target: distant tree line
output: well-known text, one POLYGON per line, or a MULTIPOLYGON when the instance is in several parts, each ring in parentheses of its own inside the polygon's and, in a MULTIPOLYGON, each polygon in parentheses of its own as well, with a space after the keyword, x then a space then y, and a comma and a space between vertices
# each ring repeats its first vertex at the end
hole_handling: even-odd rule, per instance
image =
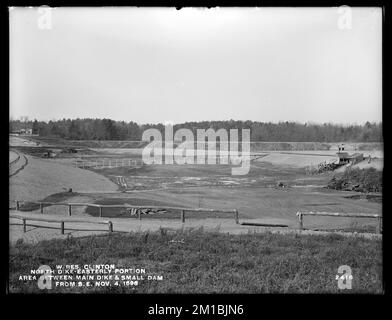
MULTIPOLYGON (((252 121, 240 121, 231 120, 227 121, 212 121, 188 122, 174 125, 174 132, 180 128, 185 128, 190 129, 196 138, 196 129, 207 129, 211 128, 217 130, 222 128, 227 130, 234 129, 247 129, 251 129, 251 141, 270 141, 279 142, 283 141, 298 142, 314 141, 315 142, 338 142, 342 141, 359 142, 382 142, 382 124, 366 122, 364 125, 343 125, 326 123, 322 124, 307 123, 303 124, 295 122, 281 122, 277 123, 252 121)), ((45 137, 58 137, 73 140, 129 140, 140 141, 144 130, 151 128, 156 128, 160 130, 163 136, 165 127, 164 124, 145 124, 141 125, 134 122, 116 121, 109 119, 95 119, 87 118, 85 119, 65 119, 47 122, 34 120, 11 120, 9 124, 10 132, 19 130, 25 128, 32 128, 33 132, 45 137)))

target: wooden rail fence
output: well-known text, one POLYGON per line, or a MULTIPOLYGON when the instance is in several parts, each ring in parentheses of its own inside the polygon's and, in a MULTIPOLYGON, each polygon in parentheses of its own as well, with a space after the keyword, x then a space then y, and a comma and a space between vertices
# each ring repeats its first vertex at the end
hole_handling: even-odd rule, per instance
MULTIPOLYGON (((9 177, 11 177, 15 175, 21 171, 27 166, 28 162, 27 156, 23 155, 24 163, 18 168, 13 172, 9 174, 9 177)), ((18 152, 18 157, 11 163, 9 165, 10 168, 18 161, 22 158, 21 157, 18 152)))
MULTIPOLYGON (((113 223, 110 221, 101 221, 79 220, 61 220, 51 219, 41 218, 27 217, 15 215, 13 215, 9 217, 17 219, 22 220, 23 226, 23 232, 26 233, 27 220, 33 221, 37 221, 53 223, 60 223, 61 234, 64 234, 65 230, 65 222, 70 223, 82 223, 103 224, 107 224, 109 233, 113 233, 113 223)), ((87 231, 89 230, 85 230, 83 231, 87 231)))
POLYGON ((377 229, 378 233, 382 234, 382 216, 378 214, 355 213, 351 213, 329 212, 315 212, 309 211, 311 212, 297 212, 297 214, 299 221, 299 229, 303 229, 304 216, 306 215, 311 216, 328 216, 339 217, 360 218, 377 218, 378 220, 378 224, 377 229))
MULTIPOLYGON (((99 217, 102 218, 103 216, 103 208, 124 208, 128 210, 135 210, 139 220, 143 219, 142 218, 141 210, 144 209, 167 210, 173 210, 182 212, 180 218, 182 222, 185 222, 186 212, 204 212, 227 213, 232 213, 236 224, 239 224, 239 213, 237 209, 221 209, 199 208, 170 207, 166 206, 137 206, 125 204, 113 205, 106 205, 86 203, 67 203, 45 202, 28 202, 34 204, 40 204, 40 211, 43 215, 44 211, 44 205, 59 206, 68 206, 68 215, 72 217, 72 206, 82 206, 95 207, 99 208, 99 217)), ((20 209, 20 204, 24 202, 21 201, 16 201, 16 210, 19 211, 20 209)))

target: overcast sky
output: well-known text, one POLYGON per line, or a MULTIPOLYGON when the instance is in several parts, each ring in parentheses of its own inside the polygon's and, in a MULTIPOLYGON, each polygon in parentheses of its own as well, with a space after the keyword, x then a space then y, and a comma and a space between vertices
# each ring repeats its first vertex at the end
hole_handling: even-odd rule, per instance
POLYGON ((351 30, 347 11, 341 12, 336 8, 222 8, 218 9, 124 8, 56 8, 51 10, 51 25, 46 12, 39 12, 37 8, 10 8, 10 116, 15 119, 24 116, 45 120, 68 118, 107 118, 145 123, 215 120, 291 121, 308 122, 363 123, 367 121, 381 121, 382 93, 382 53, 381 40, 382 10, 375 8, 352 8, 351 30))

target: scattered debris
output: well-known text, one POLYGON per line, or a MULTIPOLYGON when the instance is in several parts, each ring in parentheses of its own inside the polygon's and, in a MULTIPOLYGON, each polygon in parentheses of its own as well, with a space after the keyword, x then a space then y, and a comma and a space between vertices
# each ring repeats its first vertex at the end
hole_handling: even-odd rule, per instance
POLYGON ((77 153, 77 150, 73 148, 66 148, 61 151, 63 153, 77 153))
POLYGON ((282 182, 277 182, 276 186, 280 188, 286 188, 289 186, 287 185, 282 182))
POLYGON ((164 209, 144 208, 142 209, 133 208, 129 208, 131 209, 127 209, 127 213, 128 213, 132 216, 137 216, 139 213, 144 215, 151 214, 161 213, 165 213, 168 211, 164 209))

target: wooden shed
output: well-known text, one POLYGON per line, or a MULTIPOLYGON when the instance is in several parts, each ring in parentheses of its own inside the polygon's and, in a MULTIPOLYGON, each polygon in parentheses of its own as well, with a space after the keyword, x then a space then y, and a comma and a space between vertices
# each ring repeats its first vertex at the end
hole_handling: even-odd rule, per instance
POLYGON ((350 155, 346 152, 338 152, 337 154, 339 158, 339 164, 346 164, 350 163, 354 164, 359 162, 363 160, 364 158, 363 153, 355 153, 351 155, 350 155))

